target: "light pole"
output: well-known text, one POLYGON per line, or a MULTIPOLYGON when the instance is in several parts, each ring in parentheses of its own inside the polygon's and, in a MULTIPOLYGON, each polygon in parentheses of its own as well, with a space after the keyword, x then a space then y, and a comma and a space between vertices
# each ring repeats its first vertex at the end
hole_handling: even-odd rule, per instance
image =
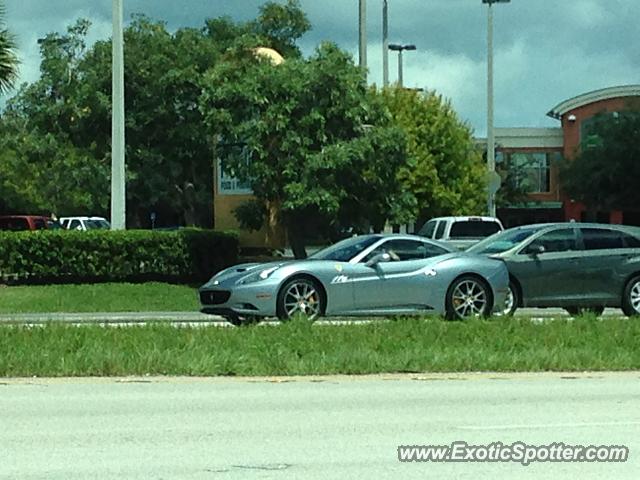
POLYGON ((364 70, 366 79, 367 58, 366 31, 366 0, 359 0, 359 66, 364 70))
POLYGON ((495 3, 509 3, 511 0, 482 0, 482 4, 487 4, 488 8, 487 27, 487 159, 488 177, 489 179, 487 208, 489 216, 496 217, 495 194, 499 185, 495 180, 496 175, 495 168, 495 148, 494 125, 493 96, 493 12, 492 5, 495 3))
POLYGON ((389 45, 388 40, 388 5, 387 0, 383 0, 383 7, 382 18, 383 22, 382 26, 383 58, 383 85, 384 87, 388 86, 389 82, 388 57, 388 49, 389 45))
POLYGON ((111 229, 116 230, 125 229, 125 163, 124 92, 123 31, 123 0, 113 0, 112 69, 112 150, 111 173, 111 229))
POLYGON ((412 44, 391 44, 387 47, 391 50, 398 52, 398 81, 399 87, 403 87, 403 65, 402 56, 403 58, 402 52, 405 50, 416 50, 416 46, 412 44))

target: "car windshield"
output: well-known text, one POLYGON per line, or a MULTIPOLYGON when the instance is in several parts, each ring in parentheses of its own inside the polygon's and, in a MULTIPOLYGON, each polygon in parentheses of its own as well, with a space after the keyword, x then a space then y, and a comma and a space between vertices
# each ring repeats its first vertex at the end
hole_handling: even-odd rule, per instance
POLYGON ((110 227, 109 223, 105 220, 99 219, 90 219, 85 222, 87 227, 87 229, 109 229, 110 227))
POLYGON ((482 254, 492 254, 501 253, 509 250, 528 238, 539 230, 538 228, 518 228, 497 233, 487 238, 468 249, 467 251, 471 253, 482 254))
POLYGON ((432 238, 434 232, 437 224, 437 221, 433 220, 430 220, 424 224, 422 228, 418 231, 418 235, 423 236, 430 238, 432 238))
POLYGON ((382 237, 375 235, 370 236, 360 237, 354 237, 343 240, 335 244, 325 248, 308 257, 311 259, 320 260, 330 260, 347 262, 368 247, 382 238, 382 237))

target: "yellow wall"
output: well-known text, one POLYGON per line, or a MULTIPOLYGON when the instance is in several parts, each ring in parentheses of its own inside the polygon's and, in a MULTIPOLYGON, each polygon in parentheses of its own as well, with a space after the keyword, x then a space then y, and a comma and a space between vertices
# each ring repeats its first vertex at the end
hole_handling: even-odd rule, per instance
POLYGON ((221 195, 214 191, 214 225, 217 230, 236 230, 239 234, 240 247, 253 247, 284 248, 286 244, 286 236, 284 230, 276 221, 277 214, 275 208, 270 208, 270 212, 269 219, 260 231, 249 231, 241 229, 233 213, 234 209, 244 202, 253 198, 253 195, 221 195))

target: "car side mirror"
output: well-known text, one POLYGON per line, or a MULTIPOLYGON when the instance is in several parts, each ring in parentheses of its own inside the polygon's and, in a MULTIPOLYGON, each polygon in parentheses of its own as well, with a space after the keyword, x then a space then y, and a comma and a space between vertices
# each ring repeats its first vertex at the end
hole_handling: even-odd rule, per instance
POLYGON ((374 256, 364 264, 368 267, 374 267, 379 263, 388 262, 391 260, 391 256, 387 253, 379 253, 374 256))
POLYGON ((532 243, 527 249, 527 253, 530 255, 534 256, 534 257, 541 254, 545 252, 545 248, 542 244, 532 243))

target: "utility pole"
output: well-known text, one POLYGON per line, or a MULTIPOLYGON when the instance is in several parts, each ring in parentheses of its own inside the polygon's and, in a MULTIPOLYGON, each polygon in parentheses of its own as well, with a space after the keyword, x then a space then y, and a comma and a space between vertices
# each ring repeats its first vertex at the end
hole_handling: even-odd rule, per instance
POLYGON ((488 215, 495 217, 496 215, 495 194, 499 183, 490 184, 496 179, 495 164, 495 147, 494 124, 493 73, 493 3, 509 3, 511 0, 482 0, 482 3, 487 4, 488 8, 487 23, 487 170, 489 181, 487 207, 488 215))
POLYGON ((383 60, 383 86, 388 86, 389 82, 388 50, 388 4, 387 0, 383 0, 383 10, 382 17, 383 21, 382 30, 382 38, 383 60))
POLYGON ((125 220, 125 158, 124 99, 123 23, 123 0, 113 0, 112 68, 112 152, 111 175, 111 229, 116 230, 126 229, 125 220))
POLYGON ((367 58, 367 54, 366 50, 367 46, 366 25, 366 0, 359 0, 359 65, 365 72, 365 76, 366 78, 367 58))

